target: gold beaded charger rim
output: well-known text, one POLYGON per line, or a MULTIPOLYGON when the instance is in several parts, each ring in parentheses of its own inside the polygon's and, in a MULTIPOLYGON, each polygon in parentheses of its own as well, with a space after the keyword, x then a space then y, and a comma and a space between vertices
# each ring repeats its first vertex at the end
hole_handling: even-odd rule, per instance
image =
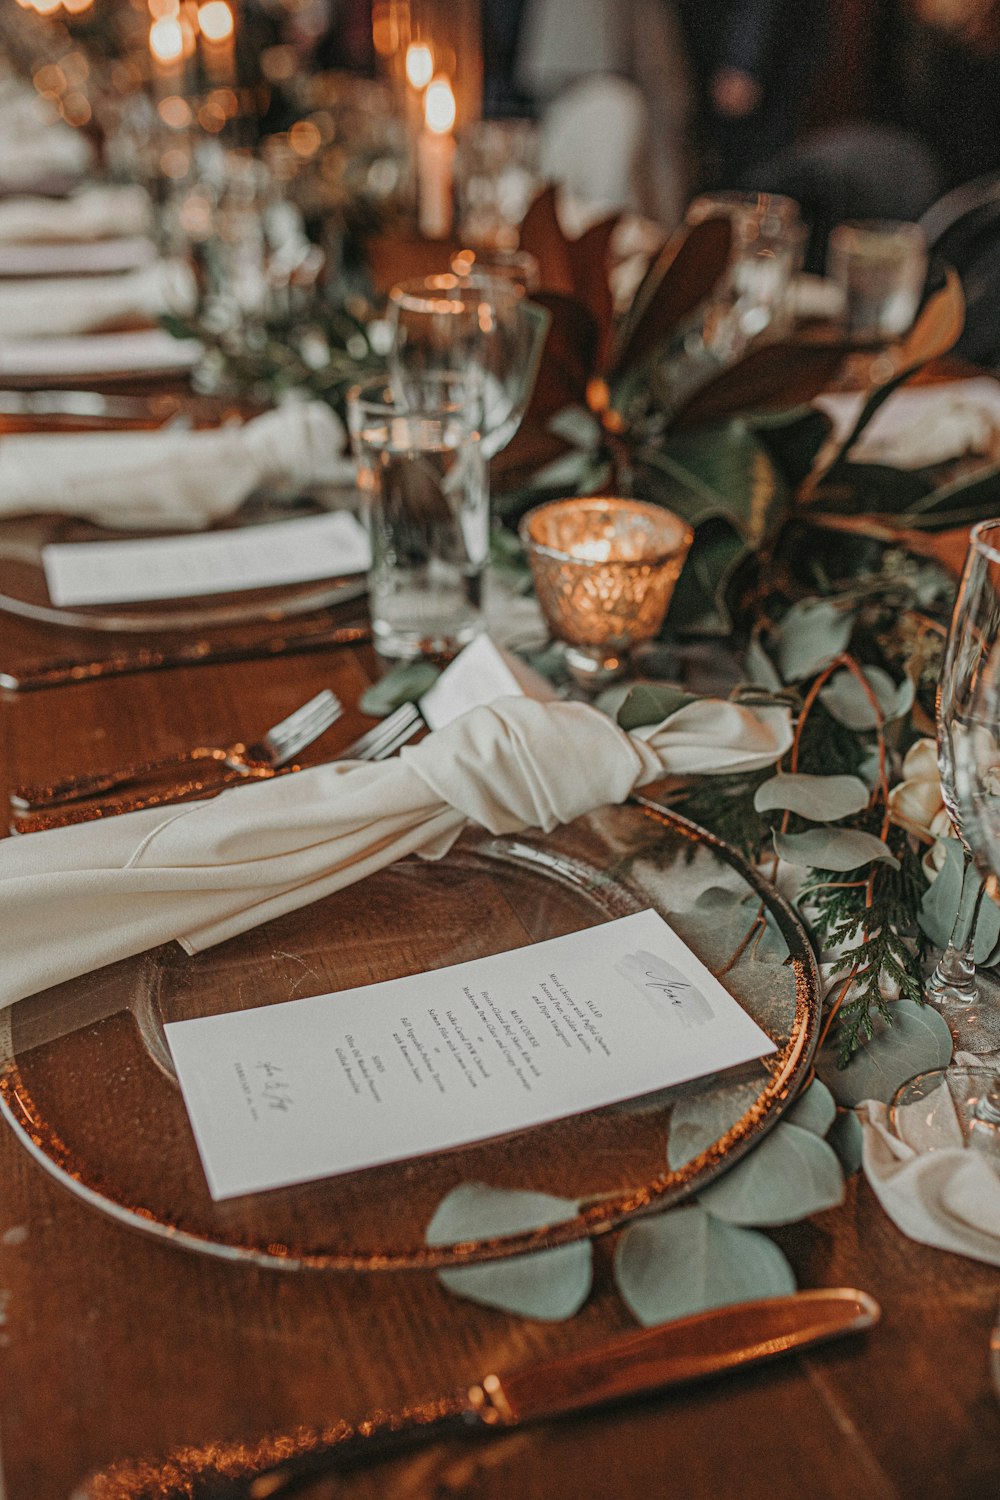
POLYGON ((686 1199, 742 1157, 781 1117, 808 1078, 821 1020, 816 962, 804 928, 790 906, 739 854, 695 825, 645 798, 624 807, 603 809, 553 833, 495 838, 470 829, 443 861, 403 860, 378 876, 193 957, 173 944, 47 991, 12 1008, 0 1033, 0 1112, 36 1161, 76 1196, 122 1223, 189 1250, 275 1268, 366 1271, 445 1267, 498 1259, 584 1240, 686 1199), (219 1203, 210 1200, 162 1031, 166 1021, 317 993, 485 955, 647 908, 663 914, 773 1038, 778 1052, 752 1064, 650 1096, 430 1156, 219 1203), (453 1187, 473 1181, 562 1195, 579 1205, 569 1218, 524 1232, 432 1246, 423 1237, 437 1204, 453 1187), (721 1108, 722 1127, 707 1147, 671 1170, 665 1145, 678 1102, 721 1108), (788 952, 759 963, 739 931, 765 918, 788 952), (699 901, 728 888, 735 899, 725 921, 699 901), (352 931, 358 934, 345 969, 338 947, 352 931))

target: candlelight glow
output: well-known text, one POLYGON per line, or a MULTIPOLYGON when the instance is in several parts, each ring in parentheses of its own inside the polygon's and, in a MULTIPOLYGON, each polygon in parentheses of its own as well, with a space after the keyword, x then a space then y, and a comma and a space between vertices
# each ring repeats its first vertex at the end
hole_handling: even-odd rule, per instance
POLYGON ((209 42, 221 42, 227 40, 233 35, 234 27, 233 13, 225 0, 208 0, 198 10, 198 23, 202 34, 209 42))
POLYGON ((63 5, 68 14, 73 15, 79 15, 84 13, 93 4, 93 0, 62 0, 63 5))
POLYGON ((44 16, 53 14, 60 8, 61 0, 33 0, 34 8, 38 14, 44 16))
POLYGON ((424 43, 411 43, 406 51, 405 69, 408 82, 414 89, 423 90, 430 83, 433 76, 434 66, 433 54, 430 47, 424 43))
POLYGON ((456 107, 455 98, 448 79, 443 75, 438 75, 427 87, 424 100, 424 116, 427 129, 433 133, 443 135, 449 133, 454 127, 456 116, 456 107))
POLYGON ((175 17, 164 16, 154 22, 149 31, 149 45, 151 53, 159 62, 174 62, 180 60, 184 51, 184 38, 181 24, 175 17))

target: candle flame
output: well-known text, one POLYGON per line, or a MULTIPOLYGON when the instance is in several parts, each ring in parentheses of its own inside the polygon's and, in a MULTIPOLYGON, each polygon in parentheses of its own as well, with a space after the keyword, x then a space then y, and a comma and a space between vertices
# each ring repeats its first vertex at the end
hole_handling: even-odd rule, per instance
POLYGON ((407 49, 405 61, 405 71, 408 82, 415 90, 423 90, 432 80, 434 69, 433 53, 427 43, 410 43, 407 49))
POLYGON ((208 0, 200 8, 198 14, 198 22, 201 33, 209 42, 222 42, 228 40, 234 33, 234 17, 227 0, 208 0))
POLYGON ((182 57, 184 50, 184 38, 181 24, 175 17, 163 16, 154 22, 150 28, 149 37, 149 47, 154 57, 161 62, 174 62, 182 57))
POLYGON ((456 118, 456 101, 449 81, 446 76, 439 74, 428 85, 424 99, 424 116, 427 129, 433 133, 443 135, 448 133, 453 129, 456 118))
POLYGON ((33 0, 34 8, 39 15, 44 16, 53 14, 60 8, 61 0, 33 0))

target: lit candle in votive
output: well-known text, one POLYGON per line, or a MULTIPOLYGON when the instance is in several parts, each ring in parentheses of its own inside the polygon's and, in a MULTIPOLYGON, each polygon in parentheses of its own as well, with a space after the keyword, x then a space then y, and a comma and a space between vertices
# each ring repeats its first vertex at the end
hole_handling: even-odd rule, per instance
POLYGON ((428 84, 424 97, 424 125, 417 142, 418 213, 420 231, 426 238, 443 238, 451 230, 453 214, 452 194, 454 159, 456 146, 453 131, 456 115, 456 103, 449 80, 443 75, 438 75, 428 84))
POLYGON ((233 12, 226 0, 208 0, 198 9, 198 24, 201 41, 201 52, 206 76, 211 83, 218 85, 231 85, 235 77, 235 25, 233 12))

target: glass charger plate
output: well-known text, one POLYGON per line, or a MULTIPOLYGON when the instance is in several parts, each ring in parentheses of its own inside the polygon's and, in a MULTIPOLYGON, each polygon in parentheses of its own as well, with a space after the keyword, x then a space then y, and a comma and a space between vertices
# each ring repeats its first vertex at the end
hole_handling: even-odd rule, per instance
POLYGON ((603 809, 551 835, 494 838, 471 829, 441 862, 404 860, 362 883, 192 958, 172 944, 24 1000, 5 1013, 0 1109, 27 1149, 74 1194, 130 1225, 191 1249, 283 1267, 382 1269, 453 1264, 502 1256, 598 1234, 695 1191, 744 1154, 781 1115, 808 1074, 820 1014, 816 970, 806 934, 790 908, 740 857, 703 831, 660 809, 634 806, 603 809), (650 907, 662 914, 775 1041, 779 1051, 761 1060, 646 1097, 466 1147, 298 1186, 212 1203, 164 1039, 164 1022, 253 1007, 429 970, 572 932, 650 907), (424 1231, 443 1195, 464 1181, 547 1192, 580 1201, 576 1216, 541 1232, 428 1248, 424 1231), (759 911, 767 917, 768 941, 757 954, 744 938, 759 911), (667 1165, 667 1138, 674 1128, 673 1169, 667 1165))
MULTIPOLYGON (((80 606, 57 606, 50 600, 42 559, 42 548, 51 544, 150 540, 173 533, 149 531, 114 531, 83 520, 49 515, 0 523, 0 610, 34 621, 96 632, 143 633, 209 629, 214 626, 279 621, 366 596, 364 575, 351 575, 223 594, 152 601, 80 606)), ((211 529, 217 531, 264 525, 322 513, 326 506, 309 502, 277 503, 248 504, 230 520, 211 529)))

